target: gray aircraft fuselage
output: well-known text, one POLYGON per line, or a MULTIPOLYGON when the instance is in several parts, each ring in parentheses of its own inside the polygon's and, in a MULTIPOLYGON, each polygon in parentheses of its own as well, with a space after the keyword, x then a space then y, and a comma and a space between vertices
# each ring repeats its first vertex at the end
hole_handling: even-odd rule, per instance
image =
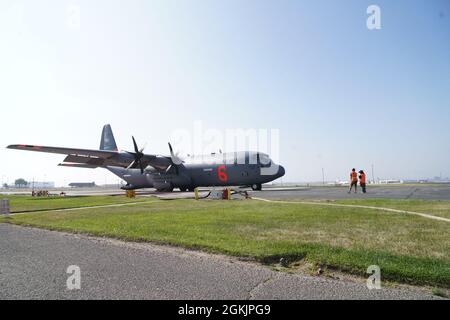
POLYGON ((155 188, 160 191, 170 191, 177 187, 181 190, 192 190, 197 187, 222 186, 250 186, 256 190, 261 189, 261 184, 270 182, 281 177, 286 173, 282 166, 274 164, 266 154, 249 151, 244 152, 222 153, 203 156, 187 157, 177 168, 173 167, 166 172, 157 170, 150 166, 146 167, 142 175, 139 169, 129 169, 121 167, 109 166, 105 168, 118 176, 128 183, 123 189, 155 188), (265 157, 264 163, 259 159, 265 157))

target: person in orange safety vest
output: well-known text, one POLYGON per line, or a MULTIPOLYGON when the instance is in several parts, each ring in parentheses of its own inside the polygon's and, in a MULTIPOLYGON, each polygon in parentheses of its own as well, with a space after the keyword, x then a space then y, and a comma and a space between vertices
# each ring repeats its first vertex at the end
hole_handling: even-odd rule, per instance
POLYGON ((348 192, 349 193, 350 193, 354 185, 355 188, 355 191, 353 192, 357 193, 357 187, 358 179, 357 175, 356 170, 357 169, 353 168, 350 174, 350 188, 348 192))
POLYGON ((362 189, 362 192, 365 193, 366 193, 366 175, 363 170, 360 170, 359 173, 360 174, 359 177, 360 185, 362 189))

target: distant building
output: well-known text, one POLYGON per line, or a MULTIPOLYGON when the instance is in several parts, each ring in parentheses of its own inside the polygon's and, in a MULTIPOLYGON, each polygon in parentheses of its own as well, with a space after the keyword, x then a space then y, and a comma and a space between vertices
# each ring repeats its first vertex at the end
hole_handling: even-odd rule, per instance
POLYGON ((69 187, 76 188, 83 188, 92 187, 96 187, 96 186, 95 182, 89 182, 91 183, 85 182, 72 182, 74 183, 69 183, 69 187))
POLYGON ((41 182, 37 181, 32 181, 34 182, 29 182, 28 185, 29 188, 40 189, 50 189, 55 188, 55 184, 54 182, 46 181, 41 182))
POLYGON ((409 180, 404 180, 404 183, 411 184, 424 183, 428 183, 430 182, 426 179, 407 179, 409 180))
POLYGON ((403 180, 385 179, 387 180, 379 180, 379 184, 403 184, 403 180))
POLYGON ((349 185, 349 181, 341 180, 337 180, 334 182, 330 182, 326 183, 329 185, 338 186, 345 186, 349 185))

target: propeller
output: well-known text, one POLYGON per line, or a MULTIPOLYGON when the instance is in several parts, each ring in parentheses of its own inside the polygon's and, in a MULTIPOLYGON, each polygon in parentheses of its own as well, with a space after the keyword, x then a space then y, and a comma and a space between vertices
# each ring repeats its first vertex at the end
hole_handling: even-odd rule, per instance
POLYGON ((125 151, 128 153, 134 156, 134 160, 126 169, 139 167, 142 175, 144 172, 144 170, 143 165, 141 159, 143 158, 144 154, 143 152, 144 148, 139 149, 135 140, 134 136, 132 136, 133 143, 134 147, 134 152, 125 151))
POLYGON ((179 174, 179 170, 178 166, 182 164, 183 163, 182 159, 178 156, 178 152, 176 155, 173 151, 173 149, 170 143, 170 142, 168 143, 170 152, 171 160, 172 164, 167 168, 166 172, 168 172, 172 166, 176 168, 175 169, 177 175, 179 174))

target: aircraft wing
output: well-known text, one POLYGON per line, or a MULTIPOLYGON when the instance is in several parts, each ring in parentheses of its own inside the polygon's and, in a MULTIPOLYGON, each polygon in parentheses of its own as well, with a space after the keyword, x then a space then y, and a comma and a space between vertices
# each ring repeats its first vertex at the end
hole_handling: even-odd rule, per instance
POLYGON ((10 149, 25 150, 30 151, 50 153, 70 155, 89 157, 94 157, 103 159, 107 159, 112 157, 118 154, 118 152, 114 151, 95 150, 85 149, 68 148, 54 147, 43 146, 29 145, 10 145, 6 148, 10 149))
MULTIPOLYGON (((132 157, 126 154, 115 151, 69 148, 30 145, 18 145, 10 145, 6 148, 11 149, 41 152, 67 155, 62 164, 59 165, 83 168, 92 168, 110 166, 128 167, 133 161, 132 157)), ((165 171, 172 163, 170 157, 146 154, 141 159, 144 167, 149 165, 160 171, 165 171)), ((136 164, 133 168, 137 168, 136 164)))
POLYGON ((95 165, 93 165, 85 164, 81 163, 61 163, 57 166, 72 167, 79 168, 83 168, 94 169, 99 167, 95 165))

